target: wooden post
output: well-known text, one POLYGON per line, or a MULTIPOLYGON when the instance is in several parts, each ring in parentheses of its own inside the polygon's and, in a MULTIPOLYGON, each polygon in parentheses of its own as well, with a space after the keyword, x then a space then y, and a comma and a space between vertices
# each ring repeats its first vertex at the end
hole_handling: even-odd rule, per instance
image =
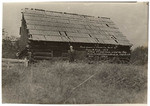
POLYGON ((24 63, 25 67, 28 67, 28 61, 25 57, 24 63))
POLYGON ((29 57, 29 62, 33 61, 32 60, 32 56, 31 58, 32 53, 30 52, 28 52, 28 57, 29 55, 28 59, 29 57))
POLYGON ((7 69, 9 69, 9 60, 7 63, 7 69))

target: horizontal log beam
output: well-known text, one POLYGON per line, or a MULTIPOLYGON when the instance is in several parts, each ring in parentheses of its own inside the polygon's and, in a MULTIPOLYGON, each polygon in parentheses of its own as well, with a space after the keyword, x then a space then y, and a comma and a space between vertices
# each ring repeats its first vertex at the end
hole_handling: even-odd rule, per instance
POLYGON ((68 59, 68 57, 51 57, 39 56, 34 56, 34 60, 46 60, 59 59, 68 59))
POLYGON ((24 60, 14 59, 10 59, 2 58, 2 62, 15 62, 13 63, 17 62, 16 63, 22 62, 26 62, 28 60, 24 60))
POLYGON ((33 55, 43 55, 46 56, 44 55, 49 56, 53 56, 53 51, 48 51, 50 52, 33 52, 33 55))

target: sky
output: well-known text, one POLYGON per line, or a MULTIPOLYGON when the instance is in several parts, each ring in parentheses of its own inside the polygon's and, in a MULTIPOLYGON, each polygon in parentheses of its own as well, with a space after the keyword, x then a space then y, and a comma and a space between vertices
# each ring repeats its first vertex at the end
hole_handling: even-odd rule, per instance
POLYGON ((3 23, 2 28, 6 28, 4 29, 9 33, 7 34, 11 36, 15 36, 19 37, 19 29, 21 25, 21 9, 28 8, 32 8, 43 9, 53 11, 67 12, 80 14, 89 15, 97 17, 108 17, 118 26, 120 30, 127 38, 133 45, 132 49, 133 48, 140 46, 147 46, 148 40, 148 7, 147 3, 142 2, 138 3, 134 2, 122 3, 114 3, 106 2, 108 3, 96 2, 49 2, 34 2, 26 3, 3 3, 3 13, 2 17, 3 19, 3 23))

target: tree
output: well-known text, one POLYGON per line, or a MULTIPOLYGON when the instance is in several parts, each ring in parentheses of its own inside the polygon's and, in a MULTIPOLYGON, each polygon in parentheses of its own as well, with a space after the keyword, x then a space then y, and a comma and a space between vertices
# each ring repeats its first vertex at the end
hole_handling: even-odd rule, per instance
POLYGON ((17 58, 16 55, 17 51, 18 53, 19 48, 18 43, 19 43, 19 39, 17 37, 13 36, 9 36, 7 30, 6 32, 4 28, 2 31, 3 38, 2 41, 2 57, 5 58, 17 58))

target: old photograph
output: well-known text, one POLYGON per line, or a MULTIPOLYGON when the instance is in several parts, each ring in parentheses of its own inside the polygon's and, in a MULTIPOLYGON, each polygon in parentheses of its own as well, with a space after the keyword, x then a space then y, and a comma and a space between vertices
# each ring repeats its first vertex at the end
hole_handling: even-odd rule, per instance
POLYGON ((147 82, 148 73, 147 75, 148 67, 148 10, 149 2, 75 2, 25 2, 3 3, 2 24, 2 103, 5 104, 50 104, 147 104, 147 88, 148 86, 147 82))

